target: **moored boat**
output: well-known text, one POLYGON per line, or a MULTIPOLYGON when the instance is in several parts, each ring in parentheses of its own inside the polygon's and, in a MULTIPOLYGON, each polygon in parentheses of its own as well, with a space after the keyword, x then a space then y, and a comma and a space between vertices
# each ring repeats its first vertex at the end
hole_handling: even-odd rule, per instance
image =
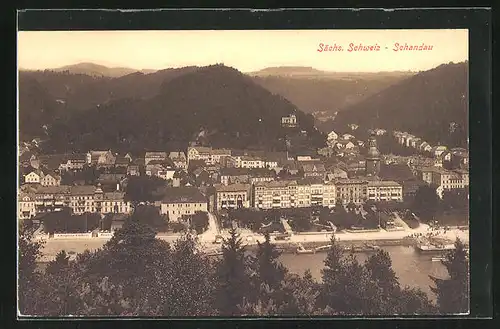
POLYGON ((301 244, 299 244, 296 250, 296 253, 299 254, 311 254, 315 253, 315 249, 305 249, 303 245, 301 244))

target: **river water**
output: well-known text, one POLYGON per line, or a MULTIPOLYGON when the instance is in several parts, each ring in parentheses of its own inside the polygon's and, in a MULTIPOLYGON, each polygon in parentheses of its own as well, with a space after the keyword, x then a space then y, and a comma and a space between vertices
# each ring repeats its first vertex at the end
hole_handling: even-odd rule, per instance
MULTIPOLYGON (((437 255, 422 254, 415 250, 415 248, 410 246, 387 246, 382 248, 390 254, 392 261, 392 267, 399 279, 401 286, 409 286, 413 288, 419 288, 423 291, 428 294, 430 299, 435 300, 435 295, 431 292, 430 287, 433 283, 429 275, 440 278, 446 278, 448 274, 446 268, 442 265, 440 261, 432 261, 432 257, 437 255)), ((280 261, 293 273, 303 275, 308 268, 312 275, 316 280, 321 281, 321 271, 324 267, 324 261, 326 257, 327 253, 319 253, 315 254, 303 254, 299 255, 291 254, 281 254, 280 261)), ((355 253, 360 262, 364 262, 369 256, 369 254, 363 253, 355 253)))

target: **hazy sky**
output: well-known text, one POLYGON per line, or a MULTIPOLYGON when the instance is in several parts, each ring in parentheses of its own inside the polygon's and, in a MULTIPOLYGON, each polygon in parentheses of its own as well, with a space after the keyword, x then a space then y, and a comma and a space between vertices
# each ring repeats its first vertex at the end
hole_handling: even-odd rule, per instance
POLYGON ((336 71, 359 71, 426 70, 451 61, 458 62, 468 59, 468 30, 269 30, 238 31, 230 30, 205 30, 203 31, 52 31, 18 32, 18 67, 25 69, 40 69, 53 68, 81 62, 93 62, 100 65, 127 67, 138 69, 159 69, 192 65, 202 66, 219 63, 234 67, 244 72, 254 71, 273 66, 308 66, 323 70, 336 71), (413 45, 423 45, 434 46, 430 51, 393 51, 394 43, 413 45), (380 51, 348 51, 350 44, 367 46, 376 45, 380 46, 380 51), (342 46, 343 51, 329 51, 317 52, 321 43, 325 45, 332 45, 342 46))

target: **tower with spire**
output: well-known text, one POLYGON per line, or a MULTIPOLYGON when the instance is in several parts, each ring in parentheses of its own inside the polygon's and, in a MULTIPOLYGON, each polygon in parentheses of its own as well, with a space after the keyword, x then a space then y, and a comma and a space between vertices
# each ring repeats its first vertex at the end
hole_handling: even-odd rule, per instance
POLYGON ((368 177, 378 177, 380 172, 380 153, 377 147, 376 135, 374 131, 372 131, 368 140, 367 154, 365 160, 365 175, 368 177))

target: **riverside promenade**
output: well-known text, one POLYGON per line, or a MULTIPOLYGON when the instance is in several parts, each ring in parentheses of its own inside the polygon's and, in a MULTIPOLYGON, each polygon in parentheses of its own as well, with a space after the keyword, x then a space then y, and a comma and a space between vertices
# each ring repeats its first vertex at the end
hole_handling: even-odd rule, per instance
MULTIPOLYGON (((398 231, 389 231, 382 229, 376 231, 362 232, 352 232, 340 231, 335 233, 335 237, 338 241, 346 243, 352 242, 357 243, 365 241, 375 242, 379 240, 382 245, 384 241, 391 242, 392 245, 397 245, 398 241, 402 245, 407 243, 408 239, 420 240, 430 236, 448 241, 452 244, 457 237, 466 243, 469 243, 469 231, 457 229, 434 229, 425 224, 420 224, 417 228, 412 229, 407 226, 398 231)), ((82 239, 46 239, 43 248, 43 255, 42 262, 49 261, 55 258, 58 252, 64 250, 73 257, 78 253, 88 250, 93 251, 102 247, 111 238, 103 238, 94 237, 82 239)), ((216 236, 229 237, 228 231, 221 231, 217 226, 215 216, 209 213, 209 229, 202 234, 198 235, 198 239, 202 250, 208 253, 214 253, 220 251, 220 244, 214 244, 216 236)), ((331 233, 327 232, 315 232, 313 233, 292 233, 288 240, 276 240, 275 237, 271 237, 271 241, 277 245, 320 243, 327 245, 331 238, 331 233)), ((245 245, 253 246, 259 242, 262 243, 265 239, 263 235, 246 230, 241 230, 240 237, 245 245)), ((179 238, 180 234, 164 234, 160 233, 156 237, 172 244, 179 238)))

